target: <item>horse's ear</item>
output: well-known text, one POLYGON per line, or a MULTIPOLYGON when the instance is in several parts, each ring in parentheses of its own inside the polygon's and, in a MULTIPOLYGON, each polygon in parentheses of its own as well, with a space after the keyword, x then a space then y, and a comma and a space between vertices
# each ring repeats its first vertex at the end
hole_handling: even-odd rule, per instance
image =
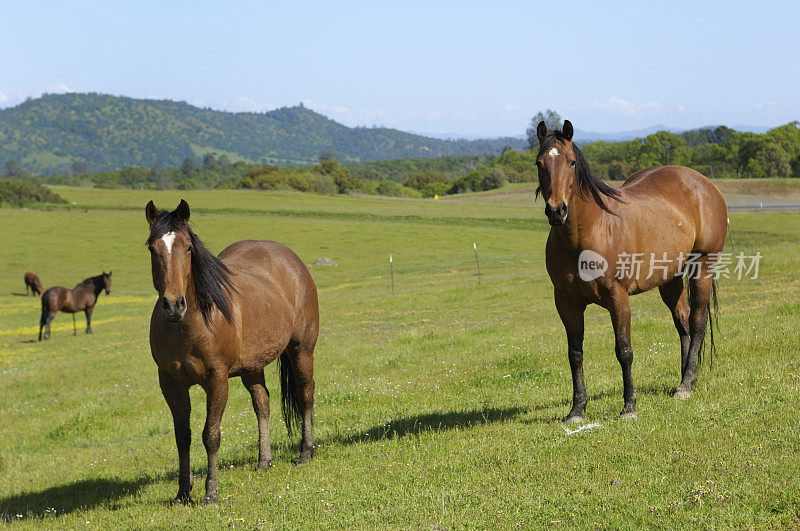
POLYGON ((151 226, 157 218, 159 213, 157 208, 151 199, 146 206, 146 218, 148 222, 151 226))
POLYGON ((546 136, 547 134, 547 129, 546 125, 544 121, 540 121, 540 122, 537 127, 537 136, 540 142, 542 142, 546 136))
POLYGON ((190 216, 190 211, 188 203, 184 200, 182 198, 179 204, 175 211, 180 220, 185 222, 189 220, 190 216))
POLYGON ((565 119, 564 124, 562 129, 562 133, 565 138, 570 141, 572 140, 574 132, 573 127, 570 121, 565 119))
POLYGON ((109 278, 112 274, 112 271, 110 270, 108 274, 109 278))

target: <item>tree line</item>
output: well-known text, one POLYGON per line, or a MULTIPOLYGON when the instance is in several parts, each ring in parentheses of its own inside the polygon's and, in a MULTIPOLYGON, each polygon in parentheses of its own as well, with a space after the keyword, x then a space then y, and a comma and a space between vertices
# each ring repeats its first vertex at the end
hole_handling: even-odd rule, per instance
MULTIPOLYGON (((230 161, 226 155, 207 154, 199 161, 189 156, 177 167, 133 167, 112 171, 91 173, 77 162, 70 171, 49 176, 29 176, 17 161, 6 162, 6 174, 13 179, 41 183, 108 188, 155 189, 197 189, 230 188, 276 190, 282 189, 321 194, 359 193, 403 197, 429 197, 497 189, 508 183, 535 182, 538 178, 536 168, 536 147, 531 139, 530 149, 521 152, 508 146, 499 156, 467 156, 376 161, 363 163, 340 164, 334 152, 323 152, 316 164, 287 166, 230 161)), ((597 177, 615 180, 624 179, 641 169, 655 165, 678 164, 692 167, 711 178, 800 177, 800 122, 792 122, 761 134, 739 132, 724 126, 690 131, 679 134, 661 131, 645 137, 623 142, 592 142, 581 147, 597 177)))

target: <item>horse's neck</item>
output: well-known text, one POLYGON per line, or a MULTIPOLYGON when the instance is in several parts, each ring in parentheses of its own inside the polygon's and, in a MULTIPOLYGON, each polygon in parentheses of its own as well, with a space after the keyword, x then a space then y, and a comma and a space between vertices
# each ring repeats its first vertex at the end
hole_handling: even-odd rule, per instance
POLYGON ((574 197, 570 204, 566 222, 564 225, 558 228, 560 235, 566 244, 577 250, 584 250, 586 241, 591 235, 591 233, 598 223, 604 223, 606 216, 611 216, 599 207, 592 198, 588 198, 578 193, 574 197))
POLYGON ((103 288, 102 280, 98 277, 92 277, 84 281, 79 284, 72 289, 73 292, 78 291, 86 291, 92 293, 97 297, 99 295, 103 288))

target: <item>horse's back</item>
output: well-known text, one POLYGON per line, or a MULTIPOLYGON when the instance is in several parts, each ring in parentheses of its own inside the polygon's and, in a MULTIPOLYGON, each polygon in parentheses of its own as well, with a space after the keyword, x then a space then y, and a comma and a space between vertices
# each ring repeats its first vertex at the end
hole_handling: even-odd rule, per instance
POLYGON ((639 171, 626 180, 620 188, 624 199, 634 203, 640 200, 654 201, 662 208, 668 207, 682 212, 694 221, 696 239, 694 247, 696 251, 713 253, 722 251, 727 229, 727 208, 723 196, 712 182, 700 173, 688 167, 673 165, 647 168, 639 171))

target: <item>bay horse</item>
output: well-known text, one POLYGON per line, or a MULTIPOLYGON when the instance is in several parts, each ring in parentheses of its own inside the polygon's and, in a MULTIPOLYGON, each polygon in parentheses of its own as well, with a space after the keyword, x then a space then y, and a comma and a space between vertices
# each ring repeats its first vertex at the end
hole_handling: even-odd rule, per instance
MULTIPOLYGON (((546 246, 546 267, 554 287, 555 306, 566 330, 569 360, 573 383, 573 405, 564 422, 583 422, 587 398, 583 374, 584 311, 588 304, 597 304, 609 311, 615 335, 615 352, 622 369, 624 405, 621 417, 636 417, 636 396, 631 373, 633 357, 630 333, 631 312, 628 297, 658 287, 662 299, 671 312, 681 345, 681 380, 674 394, 675 398, 688 398, 694 391, 712 301, 716 310, 716 289, 714 271, 724 244, 727 226, 727 206, 719 190, 704 175, 684 166, 652 167, 636 172, 617 190, 592 174, 585 158, 572 140, 574 127, 567 119, 562 130, 548 130, 544 122, 538 123, 537 134, 540 144, 536 160, 539 182, 538 191, 546 202, 545 213, 551 226, 546 246), (688 285, 688 298, 684 288, 684 276, 688 285)), ((710 358, 714 351, 713 324, 711 320, 710 358)))
POLYGON ((217 503, 218 497, 217 456, 220 443, 220 426, 228 395, 228 378, 239 376, 250 394, 259 429, 258 470, 267 470, 272 463, 268 426, 270 409, 268 392, 265 386, 264 366, 278 359, 284 420, 291 438, 293 425, 300 424, 302 437, 298 464, 308 462, 313 456, 312 416, 314 399, 313 354, 319 332, 319 312, 316 286, 305 264, 289 248, 272 241, 239 241, 227 247, 216 258, 188 226, 190 206, 182 199, 175 211, 159 211, 151 200, 144 211, 151 230, 147 242, 151 256, 152 276, 158 298, 151 316, 150 337, 151 354, 157 365, 160 388, 172 414, 179 462, 179 487, 175 502, 188 503, 193 480, 190 467, 190 387, 198 383, 207 394, 206 419, 203 435, 208 467, 203 504, 217 503))
POLYGON ((43 286, 38 276, 35 272, 29 271, 24 274, 24 282, 26 286, 26 296, 30 291, 30 294, 34 296, 38 296, 42 294, 43 290, 43 286))
POLYGON ((76 333, 74 319, 74 313, 84 311, 86 319, 86 334, 92 334, 91 319, 94 307, 101 292, 105 290, 106 294, 110 294, 112 271, 86 279, 71 289, 58 286, 47 289, 41 297, 42 312, 40 320, 39 341, 50 338, 50 324, 59 311, 73 314, 74 335, 76 333), (41 331, 44 327, 44 337, 41 331))

